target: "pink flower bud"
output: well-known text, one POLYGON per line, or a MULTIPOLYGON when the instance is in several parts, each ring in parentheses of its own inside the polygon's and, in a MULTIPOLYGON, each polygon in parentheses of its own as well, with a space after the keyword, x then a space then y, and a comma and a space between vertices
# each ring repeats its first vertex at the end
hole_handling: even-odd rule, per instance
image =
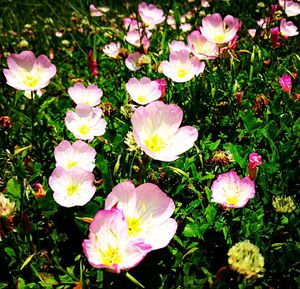
POLYGON ((156 79, 158 80, 154 80, 158 83, 159 87, 160 92, 161 90, 161 94, 160 98, 163 99, 165 95, 167 83, 166 80, 162 79, 156 79))
POLYGON ((275 28, 270 29, 270 33, 271 33, 270 37, 272 44, 273 48, 276 48, 280 46, 279 37, 279 27, 275 27, 275 28))
POLYGON ((249 165, 248 163, 249 175, 250 179, 253 180, 255 179, 257 174, 257 170, 256 168, 262 164, 262 160, 261 155, 260 155, 257 153, 251 153, 249 156, 249 165))
POLYGON ((236 92, 236 99, 239 105, 243 104, 242 103, 242 94, 244 94, 240 91, 238 92, 236 92))
POLYGON ((282 76, 279 79, 279 84, 281 85, 283 93, 284 92, 286 92, 290 94, 291 92, 292 86, 291 77, 288 75, 286 74, 282 76))

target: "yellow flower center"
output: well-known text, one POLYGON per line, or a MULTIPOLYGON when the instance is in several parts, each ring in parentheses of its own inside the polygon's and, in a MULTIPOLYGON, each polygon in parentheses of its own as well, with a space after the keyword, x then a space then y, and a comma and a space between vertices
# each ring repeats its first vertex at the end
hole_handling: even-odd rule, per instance
POLYGON ((140 95, 140 96, 137 97, 137 101, 141 103, 145 103, 147 100, 145 96, 140 95))
POLYGON ((181 68, 177 70, 177 76, 180 78, 184 78, 187 74, 188 73, 186 69, 181 68))
POLYGON ((24 85, 25 85, 30 88, 32 88, 36 86, 37 86, 37 85, 40 80, 40 75, 33 75, 29 73, 27 73, 24 77, 23 81, 24 85))
POLYGON ((83 125, 78 129, 80 130, 78 130, 81 135, 87 135, 89 133, 90 129, 85 123, 84 125, 83 125))
POLYGON ((231 205, 232 205, 236 206, 238 203, 238 196, 230 196, 232 197, 228 197, 226 202, 231 205))
POLYGON ((145 140, 145 144, 148 149, 152 152, 157 152, 165 148, 166 146, 165 140, 159 136, 157 135, 159 134, 155 134, 150 136, 146 139, 145 140))
POLYGON ((78 165, 76 164, 79 162, 75 161, 68 161, 66 165, 67 169, 70 169, 78 165))
POLYGON ((132 218, 126 218, 128 225, 128 233, 130 237, 134 237, 138 235, 141 231, 141 220, 138 218, 134 218, 134 217, 132 218))
POLYGON ((218 34, 214 36, 214 41, 217 43, 224 42, 225 40, 225 34, 218 34))
POLYGON ((68 196, 72 196, 78 191, 79 187, 79 185, 77 184, 73 184, 69 185, 66 189, 67 193, 68 196))
POLYGON ((118 247, 113 247, 109 246, 107 250, 104 252, 100 252, 102 259, 103 264, 109 266, 111 266, 115 264, 120 264, 122 260, 122 255, 118 247))

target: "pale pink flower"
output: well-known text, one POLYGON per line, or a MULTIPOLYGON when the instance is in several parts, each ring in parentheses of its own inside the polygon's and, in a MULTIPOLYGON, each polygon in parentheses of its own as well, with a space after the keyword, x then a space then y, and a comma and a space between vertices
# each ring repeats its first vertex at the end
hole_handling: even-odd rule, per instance
POLYGON ((255 192, 255 186, 253 181, 248 177, 240 178, 235 171, 231 171, 231 172, 220 174, 217 178, 213 183, 211 187, 212 193, 212 197, 211 201, 218 203, 226 207, 231 207, 235 208, 244 207, 250 199, 254 198, 255 192))
POLYGON ((170 53, 175 52, 179 52, 181 50, 185 50, 190 53, 190 47, 187 45, 186 45, 184 41, 180 41, 174 40, 170 43, 169 42, 169 47, 170 53))
POLYGON ((291 94, 292 85, 291 76, 290 76, 286 74, 284 75, 282 75, 279 79, 279 84, 281 85, 282 89, 283 92, 287 92, 287 93, 291 94))
POLYGON ((158 83, 154 81, 151 81, 151 79, 147 77, 143 77, 139 80, 136 78, 131 78, 126 84, 126 89, 130 96, 132 100, 139 104, 144 105, 149 103, 160 98, 161 96, 161 91, 160 91, 158 83))
POLYGON ((222 21, 222 16, 218 13, 214 13, 213 15, 207 16, 202 19, 202 27, 200 27, 200 30, 203 36, 208 40, 217 44, 223 44, 228 42, 234 38, 239 28, 239 20, 230 15, 226 16, 222 21))
POLYGON ((265 17, 263 18, 262 18, 258 21, 257 22, 258 26, 262 28, 262 29, 266 29, 268 25, 269 27, 271 20, 271 18, 269 17, 265 17))
POLYGON ((207 0, 201 0, 201 6, 205 8, 210 7, 209 1, 207 0))
POLYGON ((192 30, 192 25, 189 23, 183 23, 179 25, 179 29, 183 31, 181 32, 187 32, 192 30))
POLYGON ((128 17, 123 19, 123 25, 125 29, 131 31, 131 30, 135 30, 141 28, 141 26, 142 26, 140 22, 139 23, 136 19, 128 18, 128 17))
POLYGON ((181 108, 174 104, 165 104, 161 101, 155 101, 144 107, 142 106, 136 109, 133 114, 131 120, 133 127, 133 133, 136 142, 147 155, 154 159, 164 161, 173 161, 177 159, 179 155, 191 148, 198 137, 198 131, 194 128, 190 126, 179 127, 182 121, 183 116, 183 112, 181 108))
POLYGON ((123 212, 116 208, 112 208, 111 210, 100 210, 95 216, 89 227, 89 239, 85 239, 82 244, 84 252, 90 264, 96 268, 104 268, 113 273, 119 273, 123 270, 129 269, 135 266, 145 257, 147 253, 151 251, 151 246, 145 243, 143 239, 139 239, 131 240, 129 236, 128 224, 124 216, 123 212))
MULTIPOLYGON (((28 90, 25 90, 24 92, 24 96, 29 99, 33 98, 32 97, 32 91, 28 90)), ((41 96, 43 95, 43 91, 39 89, 40 90, 35 91, 33 95, 33 97, 37 96, 41 96)))
POLYGON ((218 57, 218 48, 217 44, 208 40, 198 31, 193 31, 188 35, 187 39, 190 50, 199 60, 210 59, 218 57))
POLYGON ((294 25, 292 21, 288 21, 288 23, 285 18, 281 20, 280 25, 280 31, 281 35, 285 37, 289 37, 294 36, 299 34, 299 32, 297 30, 297 26, 294 25))
POLYGON ((107 56, 113 58, 117 58, 120 52, 121 44, 120 42, 114 43, 116 42, 112 42, 109 44, 104 46, 103 51, 107 56))
POLYGON ((74 86, 68 89, 68 93, 72 99, 77 105, 80 104, 85 104, 92 107, 97 105, 100 103, 102 95, 103 95, 103 91, 93 84, 91 84, 86 88, 82 83, 78 82, 74 85, 74 86))
POLYGON ((300 13, 300 4, 298 2, 291 0, 278 0, 279 4, 285 12, 288 17, 295 16, 299 15, 300 13))
POLYGON ((97 16, 95 17, 101 16, 103 15, 94 4, 91 4, 89 7, 90 11, 90 15, 94 17, 97 16))
POLYGON ((37 59, 32 51, 24 51, 19 54, 11 54, 7 59, 7 64, 9 69, 4 69, 3 72, 7 80, 7 84, 18 90, 30 91, 34 91, 39 90, 45 87, 49 84, 50 80, 56 73, 56 69, 55 65, 51 64, 47 56, 41 54, 37 59))
POLYGON ((123 211, 126 220, 128 224, 128 231, 129 237, 133 240, 139 238, 143 239, 145 243, 150 245, 153 251, 167 246, 170 241, 173 237, 177 228, 177 222, 172 218, 170 218, 174 211, 175 207, 173 200, 161 191, 159 187, 151 183, 146 183, 136 187, 130 181, 126 181, 115 186, 112 191, 107 197, 105 203, 105 209, 109 209, 116 208, 123 211))
POLYGON ((260 166, 262 163, 262 156, 257 153, 251 153, 249 156, 249 161, 248 165, 249 173, 249 177, 252 181, 253 180, 256 178, 257 172, 257 166, 260 166))
POLYGON ((75 112, 71 110, 67 112, 65 119, 65 123, 67 128, 73 133, 75 137, 79 139, 92 141, 95 136, 99 136, 104 135, 107 122, 103 119, 101 117, 103 113, 101 109, 97 107, 96 108, 92 108, 84 104, 78 104, 75 109, 75 112))
POLYGON ((248 32, 249 34, 252 38, 255 37, 256 33, 256 29, 248 29, 248 32))
POLYGON ((91 172, 92 172, 95 166, 95 159, 96 153, 95 149, 89 146, 88 144, 81 140, 77 140, 76 142, 72 144, 68 140, 63 140, 60 144, 54 148, 54 154, 56 162, 56 166, 63 167, 66 171, 74 167, 79 167, 91 172))
POLYGON ((142 55, 142 54, 138 52, 136 52, 129 54, 129 55, 125 60, 125 64, 128 69, 134 71, 139 70, 141 67, 140 63, 139 65, 139 60, 142 55))
POLYGON ((167 18, 167 23, 172 29, 176 29, 176 22, 175 18, 171 15, 170 14, 167 18))
POLYGON ((200 62, 196 56, 190 58, 189 53, 185 50, 181 50, 177 52, 170 53, 169 61, 162 61, 160 66, 163 74, 170 78, 175 82, 186 82, 192 79, 193 77, 198 75, 204 71, 205 66, 205 62, 200 62))
POLYGON ((54 192, 53 197, 56 202, 60 205, 65 207, 82 206, 89 202, 93 196, 96 190, 95 186, 93 185, 94 179, 94 175, 90 172, 78 167, 74 167, 69 170, 65 170, 64 168, 60 167, 56 167, 49 179, 49 185, 54 192))
POLYGON ((127 32, 125 39, 127 42, 138 48, 142 45, 144 46, 148 46, 149 48, 149 38, 150 38, 152 33, 149 31, 145 31, 142 29, 135 29, 127 32))
POLYGON ((158 8, 156 5, 152 4, 148 4, 144 2, 143 2, 138 5, 138 11, 141 18, 145 25, 148 29, 152 29, 154 28, 156 24, 162 23, 165 19, 165 17, 163 14, 163 10, 158 8))

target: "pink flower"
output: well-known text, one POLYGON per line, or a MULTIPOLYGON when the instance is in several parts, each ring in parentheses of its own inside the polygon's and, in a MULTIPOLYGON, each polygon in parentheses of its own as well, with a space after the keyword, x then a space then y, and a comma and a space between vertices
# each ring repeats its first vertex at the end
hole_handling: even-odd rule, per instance
POLYGON ((139 60, 142 55, 142 54, 138 52, 133 52, 135 53, 131 53, 125 60, 125 64, 128 69, 134 71, 139 70, 141 67, 140 63, 139 65, 139 60))
POLYGON ((164 161, 173 161, 177 159, 179 155, 191 148, 198 137, 198 133, 196 129, 190 126, 179 127, 182 121, 183 116, 183 112, 180 107, 174 104, 167 105, 160 101, 155 101, 144 107, 142 106, 136 109, 133 114, 131 120, 133 127, 133 133, 136 142, 147 155, 154 159, 164 161))
POLYGON ((279 37, 279 27, 275 27, 270 29, 270 37, 273 48, 276 48, 280 46, 279 37))
POLYGON ((82 83, 78 82, 74 85, 74 86, 68 89, 68 93, 72 99, 76 104, 85 104, 89 106, 95 106, 99 104, 102 96, 103 95, 103 91, 93 84, 89 85, 86 89, 85 87, 82 83))
POLYGON ((103 15, 94 4, 91 4, 89 7, 90 11, 90 15, 93 16, 97 16, 95 17, 100 16, 101 16, 103 15))
POLYGON ((211 42, 204 37, 199 31, 193 31, 188 35, 187 40, 191 51, 199 60, 210 59, 218 57, 218 47, 215 42, 211 42))
POLYGON ((60 166, 66 170, 68 170, 74 167, 79 167, 91 172, 92 172, 95 166, 95 159, 96 153, 95 149, 89 146, 88 144, 81 140, 77 140, 76 142, 72 144, 69 141, 65 140, 59 143, 59 145, 55 147, 54 154, 56 162, 56 166, 60 166))
POLYGON ((85 239, 82 244, 84 252, 89 262, 93 267, 100 268, 106 268, 109 272, 119 273, 123 270, 131 268, 137 265, 145 256, 151 250, 151 246, 145 243, 143 239, 139 239, 131 240, 129 237, 128 225, 126 220, 122 211, 116 208, 112 208, 111 210, 100 210, 95 216, 89 227, 90 234, 89 235, 89 239, 85 239))
POLYGON ((141 23, 134 19, 130 18, 124 18, 123 21, 123 25, 125 29, 130 31, 133 30, 138 29, 142 26, 141 23))
POLYGON ((158 8, 153 4, 148 4, 144 2, 143 2, 138 5, 138 11, 141 18, 145 25, 148 29, 152 29, 154 28, 156 24, 162 23, 165 19, 165 16, 163 16, 163 10, 158 8))
POLYGON ((262 160, 261 155, 260 155, 257 153, 251 153, 249 156, 249 162, 248 166, 249 170, 249 177, 252 181, 253 180, 255 179, 257 174, 257 170, 256 168, 262 164, 262 160))
POLYGON ((161 93, 160 99, 161 98, 162 99, 165 95, 167 83, 166 80, 162 79, 158 79, 154 81, 158 83, 158 87, 161 93))
POLYGON ((173 40, 169 45, 170 53, 177 52, 179 52, 181 50, 186 50, 189 54, 190 52, 190 47, 185 44, 184 41, 179 41, 173 40))
POLYGON ((7 80, 7 84, 18 90, 30 91, 34 91, 39 90, 45 87, 49 84, 50 80, 56 73, 56 69, 55 65, 51 64, 47 56, 41 54, 37 59, 32 51, 24 51, 19 54, 11 54, 7 59, 7 64, 9 69, 4 69, 3 72, 7 80))
POLYGON ((126 36, 125 39, 127 42, 138 48, 142 45, 148 49, 150 44, 149 39, 150 38, 152 33, 149 31, 145 31, 141 29, 134 29, 136 30, 132 30, 128 31, 126 36))
POLYGON ((172 218, 170 218, 174 211, 175 207, 173 200, 161 191, 159 187, 151 183, 146 183, 136 187, 129 181, 118 184, 107 197, 105 204, 105 209, 109 209, 116 208, 123 211, 126 220, 128 224, 128 235, 132 240, 139 239, 143 239, 145 243, 150 245, 153 251, 167 246, 170 241, 173 237, 177 228, 177 222, 172 218))
POLYGON ((112 42, 109 44, 104 46, 106 47, 103 48, 103 52, 109 57, 113 58, 117 58, 120 52, 120 48, 121 46, 120 42, 114 43, 116 42, 112 42))
POLYGON ((193 77, 198 75, 203 72, 205 67, 205 63, 198 60, 195 56, 190 59, 189 53, 185 50, 181 50, 177 52, 170 53, 170 61, 162 61, 161 65, 162 73, 171 79, 175 82, 186 82, 192 79, 193 77))
POLYGON ((287 23, 285 18, 281 20, 280 25, 280 31, 281 35, 285 37, 289 37, 294 36, 299 34, 299 32, 297 30, 297 26, 294 25, 292 21, 288 21, 287 23))
POLYGON ((291 94, 292 85, 291 76, 290 76, 286 74, 284 75, 282 75, 279 79, 279 84, 281 85, 282 89, 283 92, 287 92, 287 93, 291 94))
POLYGON ((131 78, 126 84, 126 89, 130 96, 132 100, 139 104, 144 105, 149 103, 160 98, 161 96, 161 91, 159 90, 159 86, 157 82, 153 81, 151 81, 151 79, 147 77, 143 77, 139 80, 136 78, 131 78))
POLYGON ((278 0, 279 4, 283 9, 288 17, 295 16, 299 15, 300 13, 300 4, 297 2, 292 1, 294 0, 278 0))
POLYGON ((203 36, 208 40, 217 44, 221 44, 226 43, 233 39, 235 36, 239 28, 239 20, 230 15, 226 16, 223 21, 221 16, 219 13, 215 13, 211 15, 204 17, 202 21, 202 27, 200 27, 200 30, 203 36))
POLYGON ((54 192, 53 196, 55 201, 60 205, 65 207, 82 206, 89 202, 93 196, 96 190, 95 186, 93 185, 94 179, 94 175, 90 172, 78 167, 74 167, 69 170, 65 170, 64 168, 60 167, 56 167, 49 179, 49 185, 54 192))
POLYGON ((255 37, 256 33, 256 29, 248 29, 248 32, 249 34, 252 38, 255 37))
POLYGON ((98 67, 96 59, 93 56, 93 52, 91 49, 88 54, 88 63, 90 71, 93 77, 97 78, 98 76, 98 70, 97 65, 98 67))
POLYGON ((96 108, 92 108, 84 104, 78 104, 75 109, 75 112, 71 110, 67 112, 65 119, 65 123, 68 129, 73 133, 75 137, 79 139, 92 141, 95 136, 99 136, 104 135, 107 122, 103 119, 101 117, 103 113, 101 109, 97 107, 96 108))
POLYGON ((231 172, 220 174, 217 178, 213 183, 211 188, 212 192, 212 197, 211 201, 218 203, 226 207, 231 207, 235 208, 244 207, 250 199, 254 198, 255 192, 255 186, 253 181, 248 177, 240 178, 235 171, 231 171, 231 172))

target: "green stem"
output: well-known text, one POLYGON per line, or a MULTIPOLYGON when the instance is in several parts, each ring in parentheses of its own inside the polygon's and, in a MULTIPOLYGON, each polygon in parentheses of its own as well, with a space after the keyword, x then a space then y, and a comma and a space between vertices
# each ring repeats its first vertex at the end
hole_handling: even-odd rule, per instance
POLYGON ((125 275, 130 281, 142 288, 146 288, 144 286, 131 275, 127 272, 126 271, 125 275))

